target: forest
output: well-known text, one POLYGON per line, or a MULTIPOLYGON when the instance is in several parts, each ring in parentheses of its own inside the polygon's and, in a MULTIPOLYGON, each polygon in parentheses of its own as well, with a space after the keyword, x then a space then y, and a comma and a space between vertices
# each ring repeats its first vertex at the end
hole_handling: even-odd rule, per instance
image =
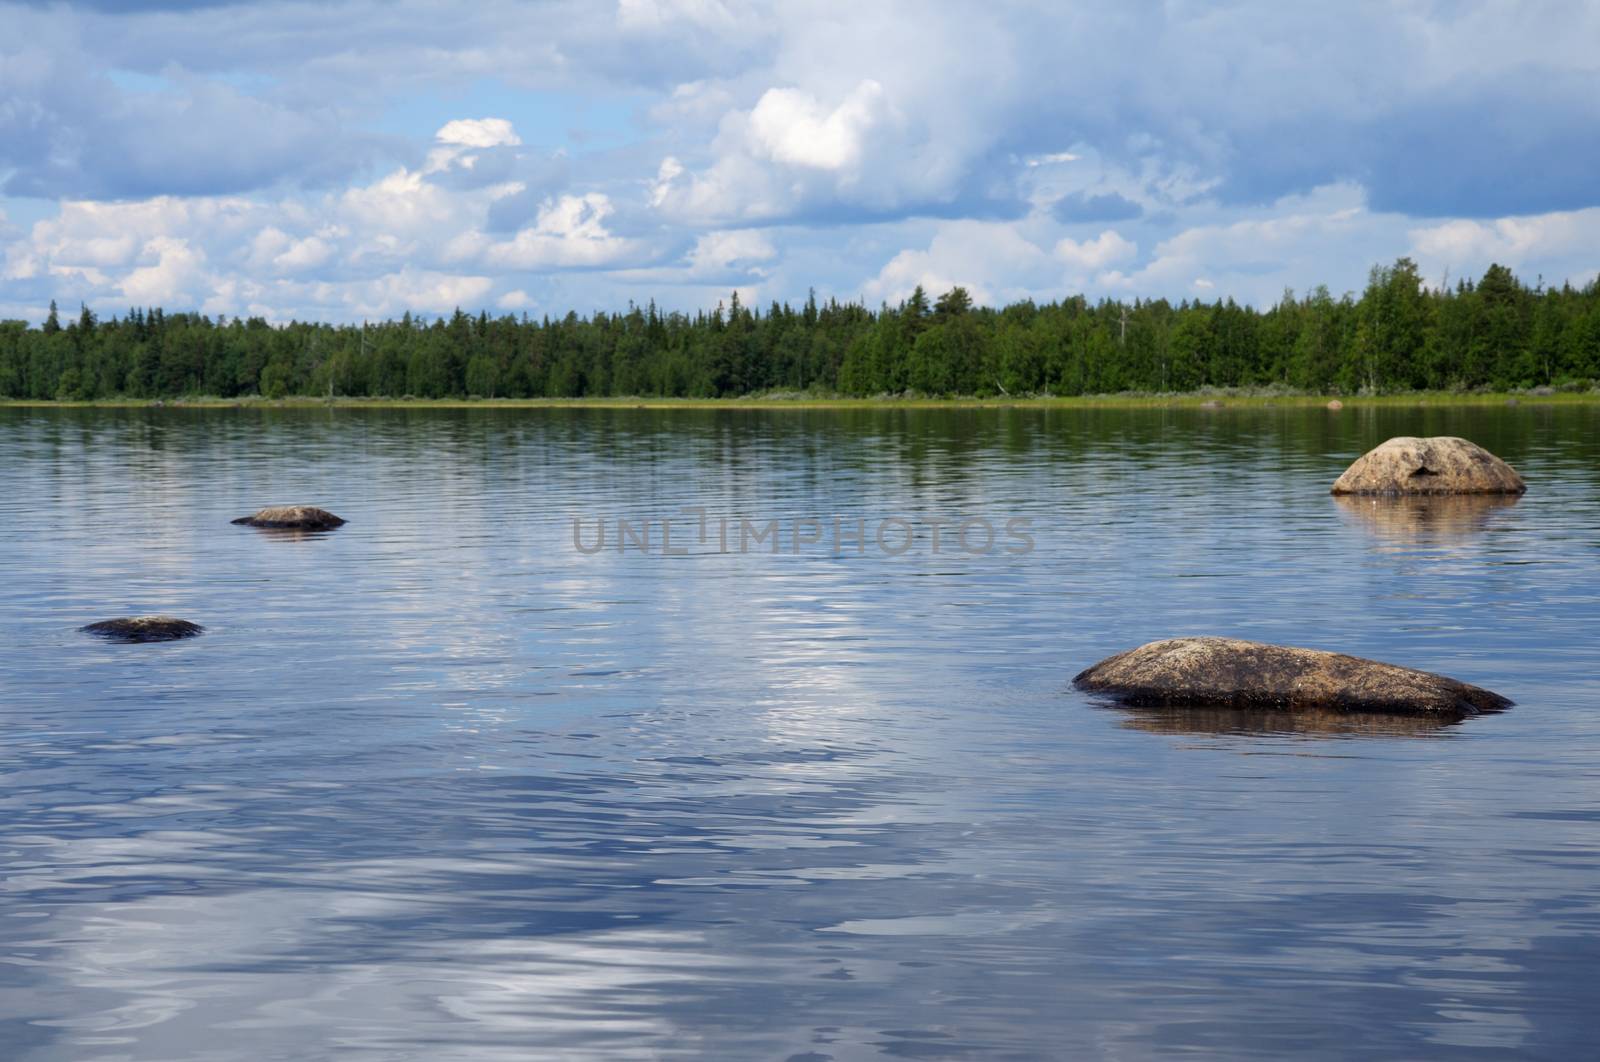
POLYGON ((85 307, 64 325, 54 305, 42 324, 0 321, 0 399, 71 400, 262 396, 528 398, 602 396, 716 397, 795 392, 823 395, 1011 396, 1189 392, 1212 388, 1282 388, 1318 394, 1376 394, 1428 390, 1590 389, 1600 378, 1600 280, 1578 288, 1529 286, 1502 265, 1443 290, 1425 285, 1411 259, 1373 268, 1364 291, 1336 298, 1324 287, 1262 309, 1220 301, 1090 301, 1080 296, 987 309, 959 287, 931 299, 920 287, 901 304, 877 308, 810 297, 803 306, 746 307, 737 299, 692 315, 645 306, 556 319, 468 314, 337 325, 204 316, 149 307, 102 319, 85 307))

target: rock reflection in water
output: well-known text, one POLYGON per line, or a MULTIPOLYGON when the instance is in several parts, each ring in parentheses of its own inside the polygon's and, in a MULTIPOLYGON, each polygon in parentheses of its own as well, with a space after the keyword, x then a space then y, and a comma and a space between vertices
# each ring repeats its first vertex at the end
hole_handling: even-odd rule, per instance
POLYGON ((1346 518, 1381 538, 1400 543, 1444 543, 1464 540, 1484 530, 1497 514, 1517 504, 1519 497, 1515 495, 1433 495, 1397 496, 1334 495, 1333 499, 1346 518))
POLYGON ((1193 708, 1117 708, 1126 713, 1124 728, 1164 734, 1270 734, 1345 737, 1435 737, 1461 722, 1464 717, 1387 714, 1330 710, 1273 711, 1197 707, 1193 708))
POLYGON ((258 527, 252 526, 251 530, 254 534, 270 541, 287 542, 303 542, 327 539, 332 537, 333 531, 326 529, 312 529, 273 527, 258 527))

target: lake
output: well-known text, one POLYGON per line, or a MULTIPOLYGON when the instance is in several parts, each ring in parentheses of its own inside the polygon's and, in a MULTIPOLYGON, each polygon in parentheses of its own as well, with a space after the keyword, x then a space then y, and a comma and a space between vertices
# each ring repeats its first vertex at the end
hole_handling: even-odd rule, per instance
POLYGON ((528 410, 4 409, 0 415, 0 1033, 11 1059, 852 1059, 1235 1058, 1571 1058, 1592 1052, 1600 938, 1600 407, 1525 405, 1513 408, 1177 409, 528 410), (1512 697, 1514 709, 1453 724, 1120 710, 1074 692, 1071 677, 1102 657, 1158 637, 1205 632, 1334 649, 1445 673, 1512 697), (1399 434, 1466 436, 1513 463, 1530 485, 1515 504, 1338 502, 1327 486, 1361 451, 1399 434), (110 645, 75 630, 100 618, 160 611, 204 624, 204 636, 170 644, 110 645), (228 521, 277 502, 324 505, 350 522, 327 535, 272 534, 228 521))

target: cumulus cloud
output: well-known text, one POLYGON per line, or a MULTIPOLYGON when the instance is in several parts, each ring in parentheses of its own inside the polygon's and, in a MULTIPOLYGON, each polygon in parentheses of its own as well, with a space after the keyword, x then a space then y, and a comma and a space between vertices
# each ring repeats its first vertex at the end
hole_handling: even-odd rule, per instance
POLYGON ((1211 219, 1184 227, 1157 242, 1145 260, 1100 274, 1096 289, 1103 294, 1203 298, 1229 298, 1258 305, 1273 304, 1287 287, 1303 292, 1324 283, 1337 295, 1362 287, 1369 267, 1416 252, 1404 235, 1405 219, 1398 214, 1372 210, 1360 186, 1341 184, 1320 188, 1305 196, 1289 196, 1262 207, 1215 209, 1211 219))
POLYGON ((759 154, 777 162, 831 172, 847 171, 861 166, 866 137, 896 119, 881 85, 870 79, 862 82, 831 112, 813 96, 797 89, 772 89, 765 92, 748 117, 748 128, 751 147, 759 154))
POLYGON ((1069 238, 1063 238, 1056 244, 1055 255, 1069 266, 1078 275, 1090 274, 1117 263, 1124 262, 1134 257, 1137 251, 1136 245, 1113 230, 1106 230, 1093 240, 1075 241, 1069 238))
POLYGON ((1138 252, 1135 243, 1108 229, 1093 239, 1080 242, 1063 237, 1050 250, 1034 241, 1016 223, 960 221, 940 224, 927 248, 899 251, 864 288, 866 297, 872 301, 899 302, 919 285, 936 295, 958 285, 967 288, 979 301, 994 303, 1030 298, 1059 299, 1093 282, 1096 274, 1117 263, 1128 261, 1138 252))
POLYGON ((448 122, 438 130, 435 137, 438 142, 472 148, 486 148, 498 146, 516 146, 522 143, 511 122, 502 118, 483 118, 479 119, 456 119, 448 122))
POLYGON ((496 267, 523 270, 535 270, 555 268, 592 268, 620 263, 627 255, 639 253, 637 245, 608 231, 605 220, 614 212, 609 198, 600 192, 581 196, 565 195, 543 204, 533 225, 520 230, 510 240, 487 243, 475 249, 484 262, 496 267))
POLYGON ((149 241, 144 248, 146 256, 153 256, 155 260, 149 264, 139 266, 126 274, 118 284, 121 294, 132 304, 159 305, 184 305, 197 303, 207 280, 204 252, 189 245, 186 240, 163 236, 149 241))
POLYGON ((965 192, 956 149, 939 143, 935 130, 909 119, 880 82, 867 78, 832 100, 795 87, 768 88, 750 109, 725 115, 713 145, 714 162, 696 172, 672 155, 662 161, 652 192, 652 202, 670 218, 690 224, 820 219, 849 214, 886 217, 938 211, 965 192))
POLYGON ((1541 281, 1556 287, 1566 282, 1579 287, 1593 282, 1600 273, 1600 259, 1595 249, 1600 246, 1600 208, 1484 220, 1458 219, 1410 228, 1408 255, 1415 260, 1426 283, 1436 287, 1462 279, 1480 279, 1491 264, 1509 266, 1530 284, 1541 281))
POLYGON ((1416 255, 1420 260, 1467 268, 1475 272, 1492 263, 1523 267, 1533 262, 1572 259, 1592 259, 1600 245, 1600 207, 1580 211, 1558 212, 1534 217, 1510 217, 1487 221, 1461 219, 1412 229, 1409 234, 1416 255))
POLYGON ((689 271, 695 278, 720 276, 739 269, 761 275, 760 264, 771 260, 777 256, 777 249, 765 234, 755 230, 714 231, 701 235, 688 256, 689 271))
POLYGON ((1337 295, 1361 289, 1369 267, 1409 254, 1432 284, 1448 277, 1478 277, 1494 262, 1511 266, 1531 282, 1541 273, 1548 283, 1583 283, 1595 275, 1594 248, 1600 245, 1600 209, 1481 221, 1462 219, 1408 228, 1405 216, 1372 209, 1359 185, 1336 184, 1253 208, 1213 207, 1206 220, 1184 226, 1157 241, 1143 255, 1136 240, 1112 228, 1090 238, 1059 237, 1053 244, 1042 239, 1041 217, 1014 223, 938 222, 926 246, 896 251, 861 287, 868 301, 901 299, 918 284, 935 293, 960 283, 989 300, 1048 299, 1081 292, 1092 296, 1230 299, 1260 305, 1272 304, 1289 288, 1303 293, 1324 283, 1337 295))
MULTIPOLYGON (((426 309, 487 302, 498 284, 515 291, 518 275, 638 262, 654 253, 647 245, 612 234, 605 223, 614 210, 605 193, 547 197, 534 215, 507 240, 487 235, 484 227, 495 204, 524 190, 518 183, 456 188, 441 180, 445 173, 435 158, 419 169, 401 167, 374 180, 336 193, 276 197, 163 197, 115 202, 67 200, 56 215, 13 235, 5 255, 6 280, 50 279, 67 294, 90 300, 115 298, 115 305, 200 306, 211 312, 303 311, 309 307, 340 319, 398 308, 426 309)), ((446 124, 435 143, 456 146, 512 147, 517 135, 509 123, 500 119, 446 124)))
POLYGON ((457 308, 483 305, 494 286, 489 276, 452 274, 429 270, 417 270, 408 268, 355 285, 349 291, 337 293, 336 297, 364 317, 395 316, 408 310, 443 312, 457 308))
POLYGON ((656 203, 668 217, 691 222, 830 220, 948 214, 970 204, 985 214, 1016 207, 1014 189, 993 181, 982 163, 999 148, 1006 128, 997 115, 1026 92, 1019 79, 994 74, 1006 66, 1016 42, 995 19, 959 19, 951 12, 892 2, 844 9, 824 4, 826 11, 779 8, 772 13, 782 29, 770 70, 722 90, 745 101, 730 106, 721 117, 708 156, 696 164, 675 155, 673 174, 656 185, 656 203), (984 63, 957 61, 957 57, 984 54, 984 63), (840 19, 850 23, 853 32, 839 33, 840 19))
MULTIPOLYGON (((322 235, 312 235, 298 239, 286 238, 284 246, 271 256, 270 267, 276 272, 293 273, 311 270, 328 262, 336 252, 336 245, 322 235)), ((325 234, 329 237, 337 239, 338 232, 330 230, 325 234)))

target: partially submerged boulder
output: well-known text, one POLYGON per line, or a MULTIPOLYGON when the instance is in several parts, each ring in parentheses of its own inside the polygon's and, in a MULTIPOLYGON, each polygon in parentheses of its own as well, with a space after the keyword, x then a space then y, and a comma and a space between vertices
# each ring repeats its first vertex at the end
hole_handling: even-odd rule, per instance
POLYGON ((167 616, 150 616, 124 617, 95 622, 80 628, 82 632, 93 634, 114 641, 134 643, 177 640, 196 636, 202 633, 204 628, 192 622, 167 616))
POLYGON ((1075 676, 1074 685, 1087 691, 1106 694, 1130 706, 1158 707, 1167 706, 1280 710, 1328 710, 1431 715, 1456 718, 1507 708, 1513 702, 1492 692, 1431 673, 1332 652, 1215 637, 1184 637, 1150 643, 1106 659, 1075 676))
POLYGON ((1357 459, 1333 484, 1332 494, 1520 494, 1527 490, 1524 481, 1507 463, 1468 440, 1449 436, 1428 438, 1394 437, 1357 459))
POLYGON ((263 509, 252 515, 235 519, 231 523, 261 528, 303 530, 328 530, 344 525, 345 520, 323 509, 310 506, 278 506, 263 509))

